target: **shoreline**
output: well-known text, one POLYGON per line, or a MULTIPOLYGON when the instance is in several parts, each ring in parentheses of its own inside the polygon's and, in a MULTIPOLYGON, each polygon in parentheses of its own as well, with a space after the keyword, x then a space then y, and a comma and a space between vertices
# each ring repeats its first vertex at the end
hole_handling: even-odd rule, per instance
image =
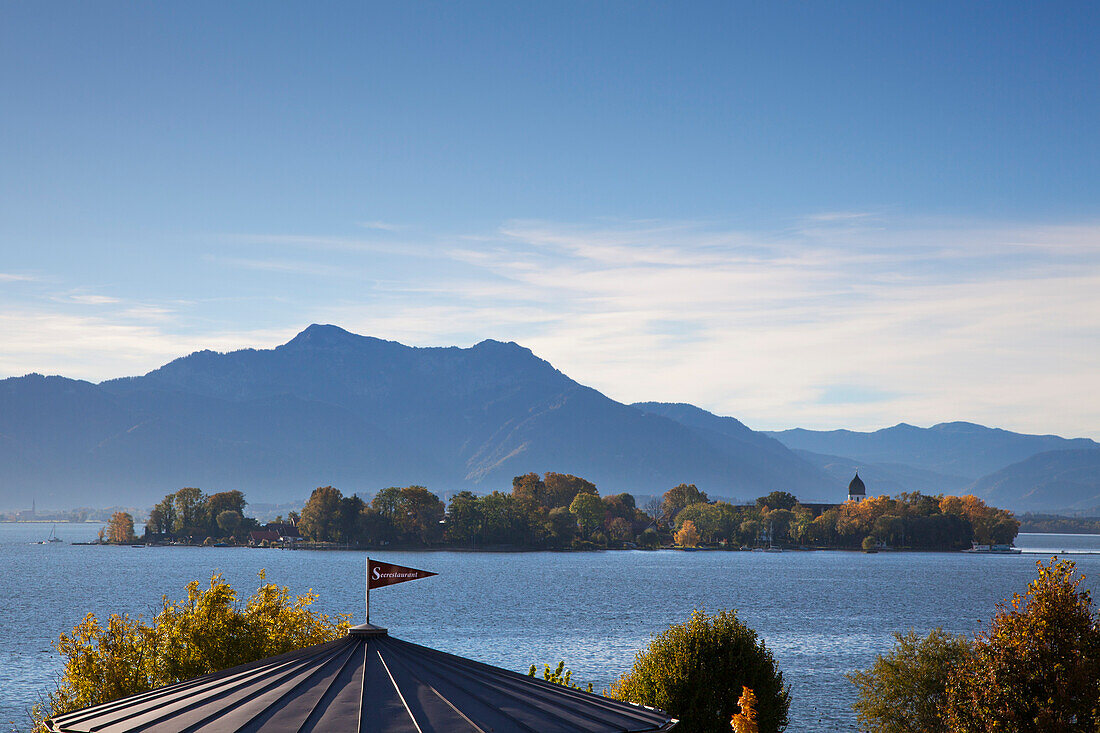
MULTIPOLYGON (((298 551, 313 552, 359 552, 363 553, 380 552, 427 553, 445 552, 514 554, 541 553, 654 552, 709 552, 779 554, 784 553, 839 552, 863 554, 932 553, 953 553, 991 555, 1049 554, 1045 551, 1023 550, 1019 553, 986 552, 974 553, 966 549, 949 549, 893 548, 879 549, 870 553, 859 548, 827 547, 795 547, 776 550, 702 547, 696 548, 671 547, 645 548, 587 548, 583 549, 561 548, 481 547, 402 547, 368 548, 352 546, 318 546, 300 547, 231 545, 115 543, 101 543, 93 541, 68 543, 73 546, 127 547, 137 549, 226 549, 298 551)), ((1083 552, 1075 553, 1062 551, 1055 554, 1100 554, 1100 552, 1083 552)))

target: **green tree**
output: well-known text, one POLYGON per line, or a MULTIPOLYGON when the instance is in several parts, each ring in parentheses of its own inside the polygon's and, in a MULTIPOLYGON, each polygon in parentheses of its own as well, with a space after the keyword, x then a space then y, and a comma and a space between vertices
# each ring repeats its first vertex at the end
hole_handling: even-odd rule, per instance
POLYGON ((146 525, 151 526, 151 531, 157 534, 169 534, 173 532, 176 524, 175 494, 169 494, 151 510, 149 520, 146 525))
POLYGON ((760 732, 771 733, 784 730, 787 726, 790 694, 771 652, 753 630, 739 621, 734 611, 720 611, 713 616, 696 609, 688 622, 672 626, 653 640, 648 647, 637 654, 632 670, 615 682, 605 694, 615 699, 657 707, 679 718, 678 733, 706 733, 729 730, 732 715, 739 712, 738 700, 746 686, 755 692, 757 700, 756 714, 760 732))
POLYGON ((480 503, 483 514, 483 541, 488 544, 497 545, 521 544, 525 535, 524 516, 513 495, 495 491, 481 498, 480 503))
POLYGON ((756 506, 762 509, 766 508, 770 510, 775 510, 779 509, 788 510, 793 510, 796 504, 798 503, 796 497, 788 492, 782 491, 772 491, 767 495, 756 499, 756 506))
POLYGON ((682 528, 685 523, 690 521, 697 532, 699 540, 706 543, 716 543, 722 535, 723 523, 723 514, 719 506, 700 502, 686 507, 677 514, 675 524, 678 528, 682 528))
POLYGON ((632 523, 621 517, 613 517, 607 524, 607 532, 610 539, 620 543, 632 541, 634 537, 632 523))
POLYGON ((548 508, 563 506, 568 507, 578 494, 584 493, 598 496, 599 492, 593 483, 580 477, 569 474, 563 474, 548 472, 543 476, 547 494, 546 504, 548 508))
POLYGON ((367 506, 361 513, 359 520, 360 521, 361 543, 380 547, 396 539, 396 531, 391 521, 371 506, 367 506))
POLYGON ((767 512, 764 516, 764 521, 769 529, 769 533, 773 542, 782 542, 789 539, 789 531, 791 526, 795 519, 794 513, 789 510, 783 509, 777 509, 767 512))
POLYGON ((69 634, 62 634, 55 646, 65 661, 64 671, 55 689, 48 693, 46 705, 36 706, 33 714, 40 725, 44 718, 131 695, 237 665, 339 638, 347 632, 348 616, 326 616, 308 609, 316 598, 312 593, 292 598, 287 588, 266 582, 263 572, 259 573, 262 585, 240 607, 236 602, 236 592, 217 574, 213 575, 208 588, 202 588, 197 580, 187 585, 187 598, 174 603, 164 597, 160 611, 149 625, 140 617, 112 615, 103 624, 91 613, 69 634))
POLYGON ((593 530, 602 524, 605 510, 604 505, 598 496, 588 493, 578 493, 569 506, 569 510, 577 519, 578 525, 584 538, 589 537, 593 530))
POLYGON ((177 491, 173 496, 175 511, 173 530, 177 535, 186 535, 201 534, 206 526, 205 507, 205 496, 200 489, 193 487, 186 487, 177 491))
POLYGON ((443 531, 441 523, 445 510, 443 502, 433 493, 422 486, 410 486, 400 490, 394 520, 395 527, 403 534, 406 541, 419 542, 423 544, 430 544, 440 541, 443 531))
POLYGON ((662 498, 662 514, 665 521, 671 523, 680 511, 693 504, 706 503, 708 499, 706 493, 701 491, 693 484, 682 484, 675 487, 665 492, 662 498))
POLYGON ((577 533, 577 520, 567 507, 557 507, 549 511, 546 524, 548 541, 555 547, 565 547, 571 544, 577 533))
POLYGON ((236 490, 222 492, 217 492, 206 497, 204 514, 214 526, 209 527, 212 532, 217 528, 217 518, 223 511, 233 511, 243 518, 245 513, 246 503, 243 492, 236 490))
POLYGON ((1052 559, 1049 564, 1037 563, 1038 578, 1030 584, 1027 592, 998 605, 998 611, 987 630, 976 637, 972 654, 948 682, 946 716, 952 733, 974 733, 997 730, 1004 733, 1095 732, 1100 722, 1100 635, 1089 592, 1079 587, 1082 579, 1072 561, 1052 559))
POLYGON ((336 540, 348 544, 359 544, 365 537, 365 523, 363 514, 367 507, 361 498, 357 495, 341 497, 337 508, 336 527, 336 540))
POLYGON ((746 519, 739 524, 738 535, 739 540, 742 544, 749 545, 755 544, 759 541, 762 526, 760 521, 753 519, 746 519))
POLYGON ((798 504, 793 511, 794 515, 794 519, 789 528, 790 537, 795 541, 801 543, 805 543, 811 540, 811 528, 814 518, 811 511, 798 504))
POLYGON ((227 535, 233 535, 241 525, 242 521, 242 515, 236 511, 232 510, 224 510, 217 515, 216 522, 220 530, 227 535))
POLYGON ((342 492, 331 486, 323 486, 314 490, 302 510, 298 528, 304 538, 314 541, 336 541, 339 535, 340 513, 340 504, 343 497, 342 492))
POLYGON ((482 526, 484 519, 483 513, 479 498, 470 491, 461 491, 453 496, 448 506, 446 518, 446 532, 448 540, 454 544, 465 545, 470 545, 479 543, 481 539, 482 526))
POLYGON ((378 492, 373 498, 370 504, 371 508, 384 517, 395 526, 399 510, 399 505, 401 489, 396 487, 388 487, 378 492))
POLYGON ((846 676, 857 688, 857 700, 853 705, 862 729, 872 733, 951 733, 942 715, 949 675, 968 659, 970 644, 966 638, 947 633, 937 628, 922 638, 911 630, 905 635, 895 633, 896 645, 886 656, 879 656, 870 668, 846 676))

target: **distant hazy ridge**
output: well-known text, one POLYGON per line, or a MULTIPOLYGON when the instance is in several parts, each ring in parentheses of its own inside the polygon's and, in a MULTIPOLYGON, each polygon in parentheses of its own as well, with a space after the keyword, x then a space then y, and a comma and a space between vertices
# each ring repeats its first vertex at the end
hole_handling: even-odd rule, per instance
MULTIPOLYGON (((1014 489, 1010 465, 1055 450, 1045 465, 1057 464, 1063 452, 1075 454, 1074 492, 1051 489, 1060 501, 1100 495, 1080 461, 1100 461, 1100 450, 1092 441, 1021 435, 969 425, 922 429, 904 425, 875 433, 788 431, 767 435, 689 405, 648 403, 626 406, 575 382, 518 344, 485 341, 470 348, 417 348, 349 333, 337 327, 313 325, 277 349, 218 353, 203 351, 176 360, 144 376, 95 384, 58 377, 27 376, 0 381, 0 507, 51 506, 147 504, 186 484, 210 490, 241 489, 255 502, 303 498, 316 485, 334 484, 346 492, 371 492, 388 485, 424 484, 439 492, 467 488, 484 491, 509 488, 513 475, 551 470, 585 476, 606 492, 657 493, 681 482, 693 482, 712 495, 751 498, 775 489, 789 490, 805 500, 840 500, 855 464, 868 481, 869 491, 954 490, 992 472, 1009 473, 994 482, 1007 507, 1026 494, 1027 505, 1044 500, 1041 492, 1014 489)), ((974 487, 994 486, 983 478, 974 487)))

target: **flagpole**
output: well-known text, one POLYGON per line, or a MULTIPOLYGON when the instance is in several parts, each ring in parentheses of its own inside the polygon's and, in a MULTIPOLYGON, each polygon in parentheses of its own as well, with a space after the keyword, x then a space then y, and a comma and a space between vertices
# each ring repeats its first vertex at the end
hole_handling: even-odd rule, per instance
POLYGON ((365 588, 365 622, 369 624, 369 601, 370 579, 370 559, 368 555, 366 559, 365 588))

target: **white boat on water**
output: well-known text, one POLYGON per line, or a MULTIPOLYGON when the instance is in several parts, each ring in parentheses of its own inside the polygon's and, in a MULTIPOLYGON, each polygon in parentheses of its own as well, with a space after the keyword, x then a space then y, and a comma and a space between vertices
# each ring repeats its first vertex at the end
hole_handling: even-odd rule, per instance
POLYGON ((962 552, 977 554, 1022 554, 1022 550, 1016 548, 1011 545, 1004 544, 984 545, 980 545, 975 542, 971 548, 962 552))
POLYGON ((51 529, 50 536, 46 539, 31 543, 32 544, 38 544, 42 545, 54 543, 60 543, 64 541, 56 535, 56 524, 51 529))

